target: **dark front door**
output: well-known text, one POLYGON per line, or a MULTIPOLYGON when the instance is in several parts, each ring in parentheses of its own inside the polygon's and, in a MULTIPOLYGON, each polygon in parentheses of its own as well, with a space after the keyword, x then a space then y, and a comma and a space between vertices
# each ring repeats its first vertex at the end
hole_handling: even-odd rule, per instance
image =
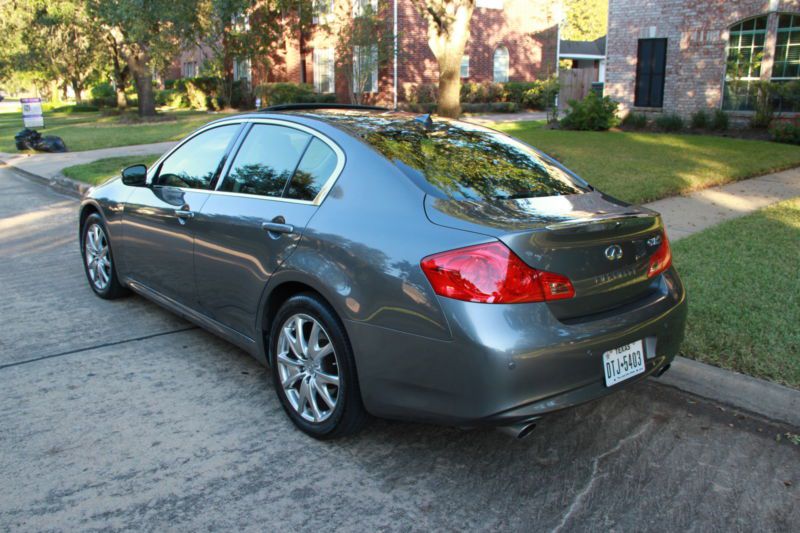
POLYGON ((333 147, 308 131, 273 123, 255 123, 240 146, 218 190, 212 193, 193 222, 195 230, 195 263, 200 307, 204 313, 226 326, 252 339, 257 335, 256 319, 261 296, 271 275, 295 248, 307 223, 316 211, 325 185, 337 170, 340 159, 333 147))
POLYGON ((192 307, 196 306, 196 293, 193 262, 194 217, 209 197, 209 191, 215 182, 227 151, 240 127, 239 123, 220 126, 204 131, 187 141, 165 159, 156 170, 150 186, 137 188, 126 203, 123 219, 123 254, 125 267, 131 279, 173 300, 192 307))

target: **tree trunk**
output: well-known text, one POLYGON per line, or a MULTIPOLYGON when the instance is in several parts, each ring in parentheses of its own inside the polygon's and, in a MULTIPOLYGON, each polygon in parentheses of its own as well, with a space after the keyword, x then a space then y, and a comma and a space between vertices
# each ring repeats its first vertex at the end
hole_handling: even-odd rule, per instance
POLYGON ((117 84, 116 91, 116 106, 118 110, 123 110, 127 108, 127 100, 124 87, 117 84))
POLYGON ((155 105, 155 95, 153 85, 153 76, 150 67, 150 59, 148 54, 144 51, 130 53, 127 58, 128 64, 135 83, 138 99, 138 113, 140 117, 156 116, 155 105))
POLYGON ((75 95, 76 104, 80 105, 83 103, 82 98, 82 84, 76 79, 72 79, 71 84, 72 88, 75 95))
POLYGON ((470 22, 474 8, 474 0, 451 0, 447 2, 432 2, 428 0, 427 7, 423 12, 428 21, 428 43, 438 63, 439 69, 439 84, 438 113, 446 117, 457 118, 460 114, 460 67, 465 47, 470 35, 470 22))

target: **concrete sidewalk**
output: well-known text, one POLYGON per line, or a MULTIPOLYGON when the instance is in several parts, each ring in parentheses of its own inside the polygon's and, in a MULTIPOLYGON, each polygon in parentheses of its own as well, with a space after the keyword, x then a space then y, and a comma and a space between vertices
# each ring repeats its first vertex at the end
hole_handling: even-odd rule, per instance
POLYGON ((127 156, 161 154, 176 145, 176 141, 157 143, 117 147, 86 151, 60 153, 12 154, 0 152, 0 160, 6 164, 28 173, 50 180, 60 176, 63 169, 74 165, 83 164, 106 158, 127 156))
POLYGON ((685 196, 677 196, 646 204, 647 207, 661 213, 667 228, 668 236, 672 242, 728 220, 740 217, 778 202, 800 196, 800 167, 785 171, 701 190, 685 196))

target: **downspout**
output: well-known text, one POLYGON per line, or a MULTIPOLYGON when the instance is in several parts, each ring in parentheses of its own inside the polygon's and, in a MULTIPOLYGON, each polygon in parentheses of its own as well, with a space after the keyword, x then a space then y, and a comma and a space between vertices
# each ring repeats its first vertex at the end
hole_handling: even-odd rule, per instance
POLYGON ((398 28, 398 7, 397 0, 393 0, 393 106, 394 110, 397 110, 398 102, 398 28))
MULTIPOLYGON (((556 63, 556 67, 555 74, 557 80, 560 76, 560 57, 561 27, 563 16, 559 18, 557 26, 557 44, 556 63)), ((558 112, 560 101, 560 90, 555 99, 556 117, 558 116, 558 112)))

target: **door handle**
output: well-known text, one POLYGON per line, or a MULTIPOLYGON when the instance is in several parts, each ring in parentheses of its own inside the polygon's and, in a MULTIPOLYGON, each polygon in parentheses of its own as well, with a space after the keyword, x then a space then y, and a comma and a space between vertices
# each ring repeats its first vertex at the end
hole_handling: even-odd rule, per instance
POLYGON ((294 233, 294 229, 293 225, 283 223, 271 222, 262 223, 262 229, 267 231, 270 233, 279 233, 290 234, 294 233))
POLYGON ((189 210, 175 209, 175 214, 178 218, 183 219, 190 219, 194 217, 194 212, 189 210))

